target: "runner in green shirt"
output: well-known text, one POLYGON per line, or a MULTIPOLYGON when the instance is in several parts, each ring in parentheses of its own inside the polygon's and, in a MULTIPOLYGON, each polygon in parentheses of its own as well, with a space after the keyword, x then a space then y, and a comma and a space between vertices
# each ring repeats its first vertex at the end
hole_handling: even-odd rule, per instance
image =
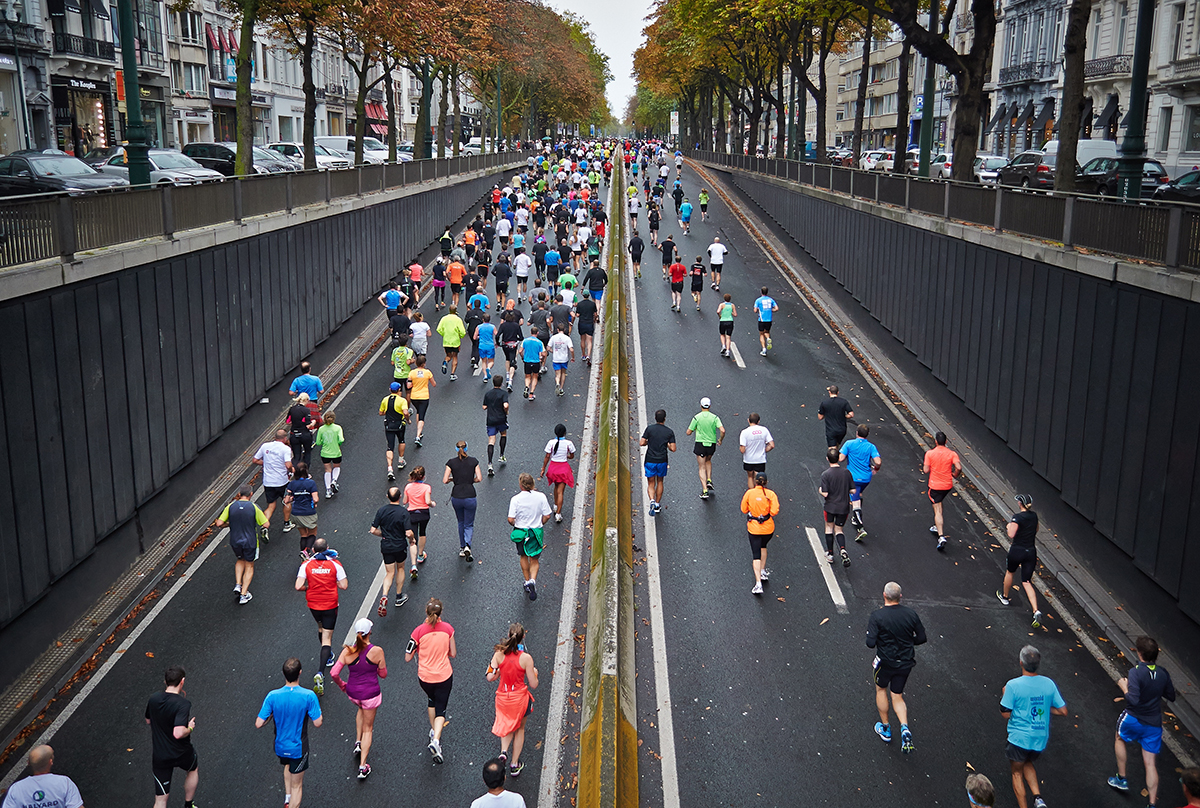
POLYGON ((458 356, 462 338, 468 333, 464 321, 457 315, 457 306, 451 304, 446 315, 440 320, 436 330, 442 338, 443 347, 446 357, 442 364, 442 372, 444 375, 449 367, 450 380, 455 382, 458 362, 458 356))
POLYGON ((343 428, 335 423, 335 414, 333 410, 329 410, 324 415, 324 424, 318 429, 313 443, 319 450, 324 469, 324 478, 327 498, 331 498, 339 492, 338 481, 340 474, 340 466, 342 459, 342 445, 345 440, 343 428))
POLYGON ((415 352, 407 346, 409 336, 403 333, 400 338, 400 345, 394 349, 391 355, 391 360, 394 370, 394 379, 400 382, 404 385, 412 368, 412 364, 415 360, 415 352))
POLYGON ((702 215, 702 221, 708 221, 707 213, 707 209, 710 197, 706 189, 701 189, 698 195, 698 201, 702 215))
POLYGON ((722 356, 729 357, 731 353, 731 347, 734 319, 737 315, 736 307, 731 301, 731 295, 726 293, 722 302, 717 309, 719 320, 719 336, 722 347, 721 352, 722 356))
POLYGON ((710 411, 711 401, 707 396, 700 399, 701 411, 694 416, 685 434, 695 434, 694 452, 698 462, 698 470, 702 486, 701 499, 707 501, 710 497, 710 491, 715 490, 711 477, 712 459, 716 447, 720 445, 725 435, 725 429, 719 417, 710 411))

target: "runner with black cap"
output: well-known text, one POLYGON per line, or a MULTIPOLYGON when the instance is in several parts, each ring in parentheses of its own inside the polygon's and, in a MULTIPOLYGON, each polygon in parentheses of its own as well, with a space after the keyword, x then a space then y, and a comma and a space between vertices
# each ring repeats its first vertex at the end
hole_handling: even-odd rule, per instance
POLYGON ((1032 497, 1028 494, 1019 494, 1014 497, 1020 509, 1010 520, 1007 526, 1007 533, 1011 543, 1007 556, 1006 571, 1002 589, 996 592, 996 596, 1003 605, 1009 605, 1010 601, 1008 596, 1013 586, 1014 573, 1019 569, 1021 573, 1021 585, 1029 600, 1033 613, 1031 624, 1033 628, 1040 628, 1043 614, 1038 608, 1036 592, 1032 579, 1037 563, 1036 538, 1039 522, 1037 514, 1032 509, 1032 497))
POLYGON ((394 464, 394 454, 398 443, 398 468, 403 469, 406 464, 404 457, 405 449, 405 430, 408 419, 409 405, 403 394, 400 382, 393 382, 390 386, 390 393, 380 402, 379 413, 384 419, 384 425, 387 442, 386 456, 387 460, 387 476, 389 481, 395 481, 394 464))

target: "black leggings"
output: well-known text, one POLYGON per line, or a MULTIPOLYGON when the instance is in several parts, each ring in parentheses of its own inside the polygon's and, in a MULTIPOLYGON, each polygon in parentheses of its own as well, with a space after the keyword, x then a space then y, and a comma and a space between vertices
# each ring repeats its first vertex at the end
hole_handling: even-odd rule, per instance
POLYGON ((433 708, 436 716, 445 717, 448 701, 451 693, 453 676, 452 675, 443 682, 431 683, 420 680, 420 685, 428 697, 428 707, 433 708))
POLYGON ((433 286, 434 302, 437 304, 445 303, 446 295, 446 287, 444 286, 433 286))

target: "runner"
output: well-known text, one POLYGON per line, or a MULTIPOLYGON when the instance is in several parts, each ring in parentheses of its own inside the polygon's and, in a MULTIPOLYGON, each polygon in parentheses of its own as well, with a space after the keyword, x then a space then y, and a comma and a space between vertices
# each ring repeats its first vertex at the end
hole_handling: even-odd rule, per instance
POLYGON ((191 808, 198 783, 198 757, 191 740, 196 724, 195 717, 190 716, 191 702, 185 698, 184 683, 187 675, 181 666, 170 666, 164 673, 165 690, 150 697, 144 715, 146 723, 150 725, 152 744, 152 771, 155 783, 155 808, 165 808, 168 802, 173 772, 177 767, 185 772, 184 791, 185 806, 191 808))
MULTIPOLYGON (((422 312, 417 311, 414 315, 413 321, 409 328, 412 335, 412 340, 411 347, 416 357, 425 357, 428 352, 428 337, 432 330, 428 323, 425 322, 422 312)), ((403 383, 407 380, 399 379, 403 383)))
POLYGON ((575 443, 566 439, 566 426, 560 423, 554 429, 555 438, 547 442, 542 470, 537 479, 545 479, 554 485, 554 517, 556 524, 563 521, 562 510, 564 491, 566 487, 574 488, 575 480, 569 461, 574 458, 576 451, 575 443))
POLYGON ((286 660, 282 667, 285 683, 284 687, 269 692, 263 702, 255 722, 256 728, 262 728, 269 720, 274 722, 274 750, 283 769, 285 808, 301 808, 304 772, 309 768, 308 722, 311 718, 313 727, 321 727, 323 720, 319 700, 312 691, 302 688, 299 683, 302 668, 300 659, 293 657, 286 660))
POLYGON ((710 200, 710 196, 706 189, 701 188, 698 194, 698 201, 700 208, 703 222, 708 222, 708 205, 710 200))
POLYGON ((364 781, 370 774, 372 769, 367 760, 373 739, 373 727, 377 712, 383 700, 379 680, 388 677, 384 650, 371 642, 373 627, 372 621, 364 617, 357 620, 354 627, 355 637, 353 645, 345 645, 331 671, 332 679, 358 709, 356 716, 356 737, 354 752, 360 763, 357 778, 364 781), (344 667, 348 671, 347 680, 343 681, 340 674, 344 667))
POLYGON ((244 605, 252 599, 250 587, 254 574, 254 565, 258 558, 260 528, 270 527, 268 521, 261 509, 251 501, 253 490, 250 485, 241 485, 233 502, 226 506, 216 520, 217 528, 229 526, 229 545, 235 557, 235 584, 234 591, 239 597, 239 604, 244 605))
POLYGON ((737 315, 736 307, 731 301, 731 294, 725 293, 723 302, 719 304, 716 312, 718 315, 719 337, 721 345, 721 355, 725 357, 731 357, 732 341, 732 336, 734 328, 734 319, 737 315))
POLYGON ((665 239, 661 244, 657 245, 661 253, 664 280, 666 280, 668 269, 672 263, 677 263, 679 260, 674 243, 672 234, 665 239))
POLYGON ((655 411, 655 423, 646 427, 639 440, 639 446, 647 447, 644 458, 644 472, 647 482, 647 492, 650 516, 656 515, 661 511, 665 477, 668 472, 668 451, 676 452, 676 440, 674 431, 665 426, 666 412, 663 408, 655 411))
POLYGON ((853 484, 852 474, 840 466, 839 451, 836 447, 829 447, 826 454, 829 466, 822 474, 818 491, 824 499, 824 525, 826 558, 831 564, 834 560, 833 547, 835 536, 840 550, 843 566, 848 567, 851 561, 846 549, 844 526, 851 507, 850 495, 853 484))
POLYGON ((522 253, 515 256, 512 263, 517 282, 517 302, 520 303, 525 298, 529 297, 528 284, 530 272, 533 266, 532 258, 527 253, 522 253))
POLYGON ((430 400, 430 388, 437 386, 433 373, 425 368, 426 356, 419 354, 416 359, 416 366, 408 375, 408 385, 412 407, 416 409, 417 415, 417 434, 414 440, 414 446, 420 448, 422 444, 425 418, 427 413, 430 400))
POLYGON ((443 484, 453 483, 450 501, 456 516, 460 543, 460 556, 468 562, 472 562, 472 551, 471 547, 474 521, 477 508, 477 498, 474 484, 483 481, 478 459, 467 455, 467 441, 459 441, 456 445, 458 454, 446 462, 443 478, 443 484))
POLYGON ((1037 674, 1041 660, 1040 652, 1033 645, 1025 645, 1018 656, 1022 675, 1009 680, 1004 686, 1000 703, 1001 714, 1008 722, 1008 731, 1006 755, 1010 763, 1013 787, 1019 808, 1027 808, 1026 783, 1033 798, 1034 808, 1046 808, 1046 803, 1040 793, 1040 784, 1034 764, 1049 743, 1051 715, 1065 716, 1069 714, 1065 703, 1056 685, 1051 679, 1037 674))
POLYGON ((839 391, 837 385, 831 385, 827 388, 828 398, 822 400, 818 409, 818 420, 824 421, 828 447, 839 447, 845 438, 847 420, 854 419, 854 412, 848 401, 838 395, 839 391))
POLYGON ((428 716, 431 727, 428 748, 435 764, 440 764, 444 761, 441 745, 441 736, 446 720, 446 710, 453 683, 453 672, 450 659, 457 657, 453 626, 441 619, 443 608, 441 601, 432 597, 426 605, 426 620, 412 632, 405 654, 406 663, 418 655, 418 680, 428 699, 428 716))
POLYGON ((697 460, 702 489, 699 499, 708 500, 711 492, 715 490, 712 480, 712 457, 716 449, 723 441, 725 430, 720 418, 710 411, 711 401, 707 396, 700 399, 701 411, 694 416, 689 425, 685 435, 695 434, 694 454, 697 460))
POLYGON ((862 515, 862 494, 873 479, 873 474, 879 471, 882 462, 876 446, 867 440, 870 430, 868 425, 862 424, 857 427, 855 438, 842 445, 838 462, 846 462, 854 483, 850 496, 851 504, 851 522, 857 528, 856 541, 861 541, 867 534, 862 515))
POLYGON ((311 551, 312 543, 316 540, 318 520, 316 510, 319 489, 310 477, 307 465, 301 462, 295 466, 294 478, 287 484, 284 501, 285 517, 290 521, 293 517, 300 533, 300 556, 302 560, 307 560, 311 551))
POLYGON ((690 290, 698 312, 701 310, 701 299, 703 284, 703 278, 707 271, 704 264, 701 256, 697 256, 696 259, 689 269, 689 274, 691 279, 690 290))
POLYGON ((525 385, 523 394, 524 398, 531 400, 536 399, 535 391, 539 378, 542 362, 545 358, 546 350, 542 342, 535 334, 532 333, 521 342, 521 353, 524 366, 525 385))
POLYGON ((641 200, 639 196, 635 194, 629 196, 627 207, 632 227, 636 231, 638 216, 641 206, 641 200))
POLYGON ((690 225, 693 212, 693 206, 689 199, 685 197, 682 203, 678 208, 680 218, 680 222, 684 235, 690 235, 690 225))
POLYGON ((686 267, 679 261, 675 260, 664 272, 664 279, 669 272, 670 279, 672 303, 671 310, 681 313, 681 305, 684 280, 688 271, 686 267))
POLYGON ((502 376, 492 376, 492 382, 493 386, 484 396, 482 405, 485 412, 485 423, 488 440, 487 450, 488 464, 487 473, 489 477, 494 477, 493 460, 497 435, 499 435, 501 463, 506 463, 505 453, 507 441, 509 402, 509 395, 502 387, 502 376))
POLYGON ((511 393, 513 379, 515 375, 517 366, 517 350, 523 340, 523 334, 520 323, 520 314, 515 311, 506 311, 503 315, 501 324, 498 330, 498 339, 505 354, 506 365, 505 372, 506 390, 511 393))
POLYGON ((317 625, 321 648, 317 666, 318 670, 314 677, 314 692, 318 695, 324 695, 324 678, 320 668, 332 666, 334 659, 332 652, 332 635, 335 628, 338 610, 338 590, 348 589, 348 582, 344 568, 338 559, 336 551, 329 550, 326 538, 317 538, 313 545, 314 555, 300 566, 295 583, 296 590, 305 592, 306 602, 317 625))
POLYGON ((562 256, 557 245, 546 251, 545 258, 545 263, 546 279, 548 286, 552 293, 556 291, 559 280, 562 256))
MULTIPOLYGON (((519 762, 524 743, 526 717, 532 710, 532 696, 529 691, 538 689, 538 671, 531 655, 525 651, 524 640, 526 632, 520 622, 509 625, 507 637, 496 645, 486 673, 487 682, 499 681, 495 701, 495 718, 491 732, 500 738, 501 749, 498 757, 502 764, 508 763, 511 775, 515 777, 520 775, 525 765, 519 762), (512 746, 511 763, 508 754, 510 742, 512 746)), ((497 808, 504 807, 497 802, 497 808)))
POLYGON ((457 305, 451 304, 446 315, 440 320, 436 330, 442 338, 442 342, 446 358, 442 364, 442 373, 446 374, 449 367, 451 381, 455 381, 460 347, 462 338, 467 335, 467 330, 463 320, 457 315, 457 305))
POLYGON ((413 309, 419 308, 420 304, 419 298, 424 274, 424 268, 418 259, 414 258, 405 270, 406 288, 405 292, 409 297, 410 302, 413 309))
POLYGON ((311 459, 311 451, 313 443, 313 435, 312 430, 317 427, 318 421, 311 411, 309 394, 302 392, 297 398, 295 403, 288 411, 286 421, 289 426, 289 445, 292 451, 292 458, 307 464, 311 459))
POLYGON ((446 304, 446 260, 444 256, 439 256, 433 266, 431 283, 435 304, 435 311, 439 310, 446 304))
MULTIPOLYGON (((659 247, 658 240, 658 232, 660 228, 661 218, 661 212, 657 205, 651 203, 649 207, 647 216, 651 247, 659 247)), ((664 255, 664 258, 668 257, 664 255)))
POLYGON ((530 601, 537 600, 536 582, 539 566, 539 559, 544 547, 543 525, 551 518, 552 512, 549 502, 543 493, 535 490, 535 481, 532 475, 523 472, 519 477, 520 491, 511 498, 508 513, 508 522, 512 528, 509 538, 515 543, 522 573, 525 579, 523 587, 530 601))
MULTIPOLYGON (((416 541, 415 559, 410 557, 410 573, 413 580, 418 579, 418 564, 426 562, 426 531, 431 515, 430 510, 437 504, 432 500, 431 486, 425 482, 425 470, 423 466, 417 466, 409 475, 409 482, 404 489, 403 500, 408 510, 409 528, 416 541)), ((410 556, 414 555, 410 545, 410 556)))
POLYGON ((947 544, 943 524, 943 501, 953 488, 953 478, 962 472, 962 467, 958 454, 946 447, 947 438, 944 432, 938 431, 935 436, 935 448, 926 452, 923 465, 923 473, 928 473, 928 496, 933 508, 935 525, 930 527, 930 532, 936 535, 937 539, 936 549, 943 550, 947 544))
MULTIPOLYGON (((267 506, 264 510, 265 522, 261 529, 261 537, 269 541, 267 529, 277 501, 282 499, 293 468, 292 461, 292 451, 288 443, 288 432, 280 428, 276 433, 275 440, 262 444, 252 459, 252 463, 262 467, 262 484, 267 506)), ((290 531, 291 526, 285 521, 284 532, 290 531)))
POLYGON ((892 738, 889 717, 888 691, 891 691, 891 707, 895 712, 901 728, 902 751, 908 753, 914 750, 908 722, 907 706, 903 694, 905 685, 915 663, 915 646, 927 642, 925 628, 916 612, 901 604, 902 590, 898 583, 888 581, 883 590, 884 606, 872 612, 868 621, 866 645, 876 651, 873 667, 876 690, 876 705, 880 720, 875 725, 875 733, 887 744, 892 738))
POLYGON ((324 415, 324 423, 317 431, 314 444, 319 448, 319 452, 324 469, 324 479, 327 499, 339 494, 340 467, 342 460, 342 446, 345 441, 344 431, 341 426, 335 423, 336 417, 334 410, 329 410, 324 415))
POLYGON ((728 251, 725 245, 721 242, 719 237, 714 237, 713 241, 709 246, 707 250, 710 260, 712 281, 710 287, 715 290, 719 290, 725 255, 728 251))
POLYGON ((28 755, 28 775, 17 781, 9 788, 3 802, 3 808, 81 808, 84 804, 78 787, 68 776, 51 773, 54 761, 54 749, 47 744, 33 746, 28 755))
POLYGON ((394 453, 398 445, 398 467, 402 469, 407 465, 404 458, 405 446, 405 432, 409 414, 409 403, 402 393, 401 383, 397 381, 390 384, 390 393, 382 399, 379 408, 379 415, 384 418, 384 426, 387 445, 386 455, 387 463, 387 477, 389 481, 395 481, 394 462, 394 453))
POLYGON ((318 401, 323 390, 323 385, 319 377, 311 373, 311 365, 307 360, 300 364, 300 375, 293 380, 290 386, 290 396, 297 397, 302 393, 307 393, 311 400, 318 401))
POLYGON ((382 592, 376 612, 381 617, 386 617, 388 591, 395 581, 395 607, 399 608, 408 601, 409 596, 403 593, 404 576, 403 569, 406 559, 411 563, 415 558, 416 538, 408 521, 408 510, 401 504, 402 494, 400 487, 392 486, 387 491, 388 503, 377 510, 370 530, 371 534, 380 537, 380 546, 385 572, 382 592))
POLYGON ((1011 542, 1006 561, 1006 570, 1002 589, 995 594, 1003 605, 1010 605, 1009 594, 1013 586, 1014 573, 1019 569, 1021 573, 1021 587, 1025 592, 1033 611, 1032 628, 1040 628, 1043 615, 1038 606, 1036 591, 1032 579, 1037 563, 1036 537, 1039 524, 1038 516, 1032 509, 1032 497, 1027 494, 1019 494, 1014 497, 1019 506, 1019 511, 1013 515, 1007 526, 1007 533, 1011 542))
POLYGON ((1106 781, 1110 786, 1122 792, 1128 791, 1129 787, 1126 777, 1127 743, 1136 743, 1141 747, 1146 776, 1146 785, 1150 806, 1156 805, 1159 781, 1156 760, 1162 744, 1162 731, 1163 699, 1174 702, 1177 696, 1169 672, 1157 664, 1159 649, 1158 642, 1149 636, 1141 636, 1136 639, 1138 662, 1126 676, 1116 682, 1124 694, 1125 708, 1118 719, 1115 741, 1117 773, 1106 781))
POLYGON ((398 283, 394 281, 388 283, 388 288, 378 296, 378 300, 385 309, 387 317, 391 317, 400 311, 404 302, 404 297, 400 291, 398 283))
POLYGON ((496 327, 491 321, 491 313, 484 311, 483 316, 483 322, 476 327, 473 337, 478 346, 480 364, 483 370, 483 383, 486 384, 491 378, 495 360, 496 336, 497 331, 496 327))
POLYGON ((580 352, 589 367, 592 363, 592 352, 595 329, 599 322, 599 306, 590 296, 589 290, 585 288, 581 292, 581 297, 575 304, 575 315, 580 337, 580 352))
POLYGON ((548 346, 554 370, 557 396, 563 396, 565 392, 565 381, 569 364, 574 358, 574 348, 572 340, 567 334, 568 324, 556 325, 556 333, 550 338, 548 346))
POLYGON ((775 448, 773 437, 769 430, 759 424, 760 418, 759 414, 751 412, 748 417, 748 426, 740 432, 739 443, 739 448, 743 456, 743 467, 747 474, 747 490, 753 489, 756 484, 755 478, 757 474, 766 472, 766 454, 775 448))
POLYGON ((628 246, 632 265, 635 273, 635 279, 641 279, 641 261, 645 246, 636 229, 633 229, 628 246))
POLYGON ((773 517, 778 516, 780 507, 777 495, 771 490, 767 488, 768 478, 764 472, 755 475, 755 485, 744 493, 740 507, 747 519, 747 529, 752 555, 752 566, 755 582, 751 592, 760 596, 763 591, 762 583, 769 579, 770 571, 766 566, 768 544, 774 535, 775 525, 773 517))
POLYGON ((768 351, 772 346, 770 334, 774 312, 778 310, 778 306, 775 300, 768 295, 768 287, 764 286, 761 289, 761 296, 755 300, 754 307, 758 315, 758 325, 761 348, 760 356, 766 356, 768 351))

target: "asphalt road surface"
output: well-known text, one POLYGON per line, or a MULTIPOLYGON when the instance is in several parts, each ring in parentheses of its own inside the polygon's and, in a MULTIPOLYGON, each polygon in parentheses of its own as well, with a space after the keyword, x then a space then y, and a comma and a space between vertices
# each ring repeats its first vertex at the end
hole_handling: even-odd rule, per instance
MULTIPOLYGON (((1050 745, 1037 767, 1049 806, 1144 806, 1142 764, 1135 750, 1129 758, 1130 795, 1115 793, 1104 782, 1113 771, 1113 727, 1122 707, 1118 688, 1049 603, 1042 629, 1033 629, 1023 595, 1004 608, 992 594, 1001 584, 1003 552, 956 491, 945 503, 948 549, 938 553, 929 529, 933 522, 921 468, 923 453, 830 336, 714 192, 707 224, 695 216, 688 236, 668 212, 659 235, 673 234, 686 266, 718 236, 728 246, 721 286, 737 306, 736 358, 720 357, 716 309, 721 297, 705 284, 700 312, 685 289, 682 313, 670 311, 670 286, 661 279, 659 255, 648 248, 635 292, 645 376, 638 381, 649 415, 662 406, 679 442, 671 461, 662 513, 655 518, 679 795, 682 806, 898 806, 965 804, 963 784, 968 772, 986 773, 997 786, 997 806, 1015 805, 1005 753, 1006 728, 998 706, 1004 682, 1019 674, 1018 651, 1030 642, 1043 652, 1042 673, 1057 681, 1071 714, 1053 719, 1050 745), (811 528, 824 541, 818 477, 826 467, 824 429, 816 411, 828 385, 836 383, 879 449, 884 464, 863 498, 867 538, 849 546, 853 566, 830 568, 847 609, 840 614, 806 531, 811 528), (905 692, 916 751, 903 755, 893 714, 893 742, 885 746, 872 731, 876 717, 870 651, 863 642, 869 612, 882 605, 882 588, 891 579, 903 585, 904 603, 918 611, 929 633, 905 692), (751 555, 739 502, 746 485, 737 439, 753 410, 776 439, 766 467, 782 506, 767 565, 774 571, 761 597, 752 595, 751 555), (714 497, 702 502, 692 440, 683 434, 705 395, 728 432, 714 459, 714 497), (778 303, 769 356, 760 357, 753 302, 764 284, 778 303)), ((654 710, 653 662, 646 625, 639 619, 639 730, 644 741, 640 762, 644 791, 659 786, 661 715, 654 710)), ((1174 757, 1163 747, 1159 805, 1182 804, 1174 757)), ((697 174, 684 168, 684 192, 696 203, 697 174)))

